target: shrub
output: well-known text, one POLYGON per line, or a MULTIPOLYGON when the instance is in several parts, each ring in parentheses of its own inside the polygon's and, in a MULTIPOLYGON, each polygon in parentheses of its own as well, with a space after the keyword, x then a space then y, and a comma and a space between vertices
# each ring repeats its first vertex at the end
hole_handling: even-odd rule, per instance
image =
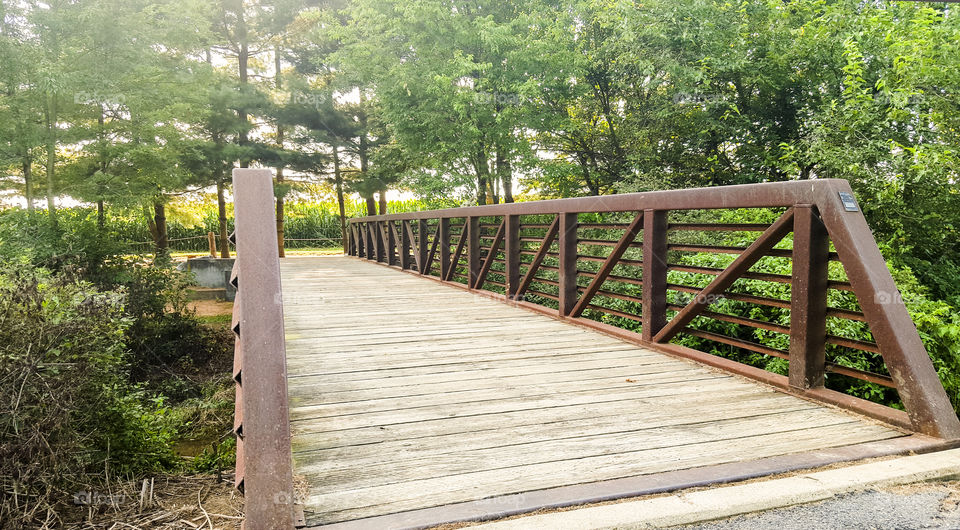
MULTIPOLYGON (((127 378, 128 360, 125 339, 132 320, 124 314, 121 293, 97 291, 92 285, 22 267, 0 270, 0 431, 0 474, 4 489, 42 498, 54 495, 49 486, 62 487, 86 473, 108 467, 118 473, 132 473, 163 468, 176 462, 169 444, 175 432, 166 426, 164 405, 161 399, 151 399, 127 378)), ((0 505, 0 519, 15 516, 12 497, 6 496, 0 505)))

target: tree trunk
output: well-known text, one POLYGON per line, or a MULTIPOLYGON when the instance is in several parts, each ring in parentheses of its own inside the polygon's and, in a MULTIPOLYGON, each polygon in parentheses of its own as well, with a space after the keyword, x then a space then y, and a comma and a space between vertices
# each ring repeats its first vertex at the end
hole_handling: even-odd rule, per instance
POLYGON ((217 179, 218 222, 220 246, 220 254, 221 258, 230 258, 229 242, 224 185, 224 180, 221 175, 217 179))
POLYGON ((487 204, 487 197, 489 170, 486 159, 486 152, 482 147, 477 150, 474 156, 473 164, 477 178, 477 205, 483 205, 487 204))
POLYGON ((31 171, 32 169, 32 161, 29 155, 24 155, 22 159, 22 168, 25 184, 25 196, 27 203, 27 210, 29 215, 31 216, 35 213, 34 202, 33 184, 31 171))
POLYGON ((487 182, 486 177, 478 173, 477 180, 477 205, 486 205, 487 189, 487 182))
POLYGON ((381 189, 379 192, 379 215, 387 215, 387 196, 386 189, 381 189))
MULTIPOLYGON (((248 74, 249 52, 248 33, 243 10, 243 1, 239 3, 239 8, 236 13, 237 17, 237 28, 236 32, 239 43, 238 58, 238 70, 241 94, 245 95, 248 82, 248 74)), ((239 134, 238 145, 245 146, 248 142, 248 132, 246 129, 246 124, 248 120, 248 115, 245 108, 241 105, 238 111, 238 117, 243 123, 244 127, 239 134)), ((247 153, 242 153, 239 164, 241 168, 249 167, 249 159, 247 153)))
POLYGON ((364 197, 366 202, 367 215, 372 216, 377 214, 377 203, 375 199, 372 194, 370 196, 364 197))
POLYGON ((55 202, 54 183, 56 156, 56 145, 57 137, 56 130, 57 110, 55 96, 48 93, 45 109, 47 143, 46 148, 47 152, 46 169, 47 206, 50 224, 56 230, 58 227, 57 215, 55 202))
POLYGON ((498 146, 496 156, 496 168, 502 188, 504 201, 506 203, 513 203, 514 201, 512 186, 512 167, 510 162, 504 152, 503 146, 498 146))
POLYGON ((156 254, 157 258, 166 257, 169 253, 169 245, 167 231, 165 212, 165 205, 158 200, 153 204, 154 212, 154 222, 156 229, 156 236, 155 240, 156 248, 156 254))
MULTIPOLYGON (((282 193, 278 193, 276 199, 276 226, 278 246, 278 254, 281 258, 285 257, 284 228, 284 198, 282 193)), ((278 91, 282 88, 281 72, 282 66, 280 56, 280 48, 279 45, 274 48, 275 84, 278 91)), ((284 130, 278 119, 276 126, 276 141, 278 149, 282 151, 284 147, 284 130)), ((283 167, 279 164, 276 169, 276 181, 278 185, 284 183, 283 167)))
POLYGON ((347 238, 344 194, 343 185, 343 180, 340 167, 340 163, 338 149, 338 144, 333 143, 333 155, 334 175, 337 198, 340 218, 341 235, 343 244, 346 245, 347 238))
MULTIPOLYGON (((285 230, 284 225, 285 221, 284 198, 281 192, 276 195, 276 228, 278 247, 278 255, 281 259, 285 257, 285 237, 284 239, 285 230)), ((281 185, 284 181, 283 168, 279 166, 276 169, 276 182, 281 185)))
MULTIPOLYGON (((98 168, 101 174, 101 179, 105 177, 106 173, 105 140, 105 115, 102 103, 99 107, 97 140, 98 142, 98 168)), ((105 217, 103 196, 104 194, 102 189, 103 181, 99 179, 98 189, 97 212, 97 221, 98 231, 102 232, 105 226, 105 217)))
POLYGON ((151 238, 154 242, 155 246, 159 238, 157 227, 155 220, 148 206, 144 204, 143 208, 143 212, 151 238))

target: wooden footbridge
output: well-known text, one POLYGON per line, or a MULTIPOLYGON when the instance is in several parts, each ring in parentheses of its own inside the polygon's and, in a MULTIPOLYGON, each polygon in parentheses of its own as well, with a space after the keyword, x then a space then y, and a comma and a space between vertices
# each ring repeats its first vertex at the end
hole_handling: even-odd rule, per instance
POLYGON ((351 220, 345 256, 278 259, 270 171, 234 171, 238 301, 235 306, 238 458, 237 481, 245 497, 247 528, 420 528, 725 482, 868 457, 944 448, 960 438, 960 425, 846 181, 822 180, 531 202, 368 217, 351 220), (850 379, 878 384, 899 396, 901 411, 832 390, 850 379), (723 212, 740 208, 766 210, 771 223, 725 224, 723 212), (852 367, 849 359, 871 359, 882 368, 869 371, 852 367), (874 340, 842 335, 836 330, 868 330, 874 340), (730 233, 742 235, 742 245, 717 244, 730 233))

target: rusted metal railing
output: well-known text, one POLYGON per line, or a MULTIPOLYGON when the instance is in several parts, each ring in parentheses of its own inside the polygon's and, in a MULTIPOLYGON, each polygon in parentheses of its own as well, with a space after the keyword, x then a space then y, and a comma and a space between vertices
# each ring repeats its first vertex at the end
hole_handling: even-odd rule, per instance
POLYGON ((293 528, 296 520, 294 506, 283 316, 272 175, 269 170, 235 169, 233 173, 236 230, 232 238, 238 251, 230 281, 237 289, 232 326, 235 336, 234 378, 236 382, 235 431, 237 439, 236 486, 244 493, 245 529, 293 528))
POLYGON ((847 181, 832 179, 669 191, 481 206, 351 219, 346 246, 347 253, 505 300, 654 348, 745 375, 794 393, 851 409, 917 432, 946 439, 960 439, 960 425, 847 181), (828 372, 895 388, 906 412, 830 390, 823 385, 828 372), (763 209, 777 215, 773 223, 755 224, 708 222, 671 222, 671 215, 738 208, 763 209), (688 344, 709 344, 780 359, 789 363, 786 377, 676 343, 682 339, 688 344), (829 360, 825 352, 836 347, 881 355, 887 373, 864 371, 829 360), (711 306, 723 298, 750 307, 790 310, 784 322, 757 319, 746 313, 710 311, 711 306), (827 334, 827 318, 841 319, 868 325, 874 342, 827 334), (719 246, 702 234, 759 232, 759 236, 742 246, 719 246), (744 328, 780 336, 790 347, 778 348, 744 338, 744 328), (827 296, 833 292, 853 293, 860 310, 829 306, 827 296), (743 291, 740 279, 780 287, 785 296, 743 291), (769 257, 790 261, 790 274, 766 272, 756 266, 769 257), (731 332, 706 331, 696 322, 722 322, 731 332), (707 279, 700 286, 667 281, 669 276, 707 279), (703 263, 677 256, 710 256, 703 263), (780 243, 792 233, 792 249, 780 243), (719 258, 725 255, 736 256, 727 263, 719 258), (845 277, 830 277, 832 269, 845 277))

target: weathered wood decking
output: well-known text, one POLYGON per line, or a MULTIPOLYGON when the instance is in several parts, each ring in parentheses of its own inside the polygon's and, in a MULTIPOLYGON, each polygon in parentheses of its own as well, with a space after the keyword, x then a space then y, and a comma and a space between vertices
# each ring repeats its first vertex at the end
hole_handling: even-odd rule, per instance
POLYGON ((319 525, 485 499, 492 513, 510 508, 498 504, 497 496, 814 451, 902 437, 904 433, 845 412, 775 391, 765 386, 461 290, 349 257, 287 258, 281 266, 295 475, 305 481, 308 492, 305 508, 308 524, 319 525))

